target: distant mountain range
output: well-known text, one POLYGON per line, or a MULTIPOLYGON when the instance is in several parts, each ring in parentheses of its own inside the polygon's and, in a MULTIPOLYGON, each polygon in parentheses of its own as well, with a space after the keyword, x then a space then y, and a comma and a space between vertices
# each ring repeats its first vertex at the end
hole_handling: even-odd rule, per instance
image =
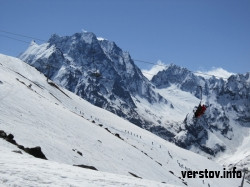
POLYGON ((206 79, 193 73, 187 69, 173 64, 169 65, 163 70, 154 75, 151 81, 144 77, 141 71, 135 64, 129 54, 121 49, 113 42, 96 37, 95 34, 88 32, 83 32, 68 36, 64 36, 52 35, 48 42, 40 45, 32 42, 30 46, 19 58, 37 69, 49 78, 59 85, 78 95, 93 104, 109 111, 128 120, 136 125, 148 130, 163 138, 189 150, 220 160, 227 165, 235 152, 244 152, 244 154, 235 156, 233 163, 241 167, 249 166, 250 151, 244 147, 245 140, 250 144, 249 132, 250 134, 250 72, 243 74, 236 74, 229 77, 228 80, 218 79, 214 77, 206 79), (203 88, 202 91, 203 97, 201 102, 209 106, 204 116, 196 120, 193 117, 193 110, 200 102, 201 97, 200 86, 203 88))

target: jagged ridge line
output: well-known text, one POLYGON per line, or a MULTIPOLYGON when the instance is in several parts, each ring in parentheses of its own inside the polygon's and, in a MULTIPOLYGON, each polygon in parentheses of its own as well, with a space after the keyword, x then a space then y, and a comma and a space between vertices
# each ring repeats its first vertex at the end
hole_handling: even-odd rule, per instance
MULTIPOLYGON (((48 42, 45 40, 41 39, 25 35, 15 33, 7 31, 1 30, 0 31, 1 32, 2 32, 14 35, 28 38, 33 39, 35 39, 41 41, 48 42)), ((213 77, 219 78, 225 80, 229 80, 226 78, 222 77, 209 74, 203 73, 201 72, 188 70, 189 72, 199 74, 208 76, 213 77)), ((157 63, 141 60, 135 59, 131 59, 134 61, 145 63, 158 66, 164 67, 168 67, 167 65, 157 64, 157 63)), ((21 40, 11 37, 3 35, 0 35, 0 36, 4 37, 18 41, 26 43, 30 43, 29 42, 21 40)), ((143 73, 154 76, 154 74, 146 73, 148 72, 143 72, 143 73)), ((240 82, 242 81, 238 81, 236 82, 240 82)))

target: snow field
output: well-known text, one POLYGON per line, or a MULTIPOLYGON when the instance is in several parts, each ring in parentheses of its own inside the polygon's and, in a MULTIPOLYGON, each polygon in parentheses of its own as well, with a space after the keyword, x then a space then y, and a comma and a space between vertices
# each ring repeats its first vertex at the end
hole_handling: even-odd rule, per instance
MULTIPOLYGON (((25 185, 33 185, 32 181, 42 185, 58 184, 57 181, 65 176, 69 183, 79 179, 84 184, 90 184, 97 180, 93 179, 88 183, 88 178, 83 178, 72 175, 65 171, 67 167, 76 169, 70 165, 77 164, 82 164, 95 167, 100 171, 130 176, 129 172, 146 179, 162 182, 175 186, 185 186, 184 181, 189 186, 223 186, 235 186, 240 184, 240 179, 181 179, 181 171, 191 169, 195 171, 207 169, 215 171, 218 170, 222 171, 222 167, 214 162, 196 154, 178 147, 124 120, 109 112, 94 106, 68 91, 62 88, 57 88, 47 83, 46 78, 33 68, 17 59, 0 55, 0 81, 4 82, 0 86, 0 128, 6 132, 14 135, 17 142, 27 147, 41 146, 43 152, 50 161, 45 161, 21 155, 16 158, 16 153, 10 153, 6 149, 6 145, 1 146, 0 163, 10 169, 0 181, 8 180, 14 187, 15 176, 19 182, 26 181, 25 185), (19 172, 26 167, 26 173, 31 172, 32 168, 48 174, 40 178, 31 174, 25 179, 25 172, 19 172), (52 161, 57 163, 44 168, 41 167, 52 161), (23 159, 26 159, 25 163, 32 163, 27 167, 22 165, 23 159), (47 180, 50 176, 54 180, 49 184, 47 180), (13 163, 18 163, 18 168, 14 167, 13 163), (12 172, 20 173, 17 177, 12 172), (7 162, 8 157, 14 160, 7 162), (115 136, 116 132, 122 139, 115 136), (82 152, 81 156, 77 151, 82 152), (55 165, 55 169, 50 169, 55 165), (110 132, 105 129, 106 127, 110 132)), ((130 182, 131 177, 121 177, 127 180, 125 184, 130 182)), ((104 180, 105 185, 114 185, 112 184, 104 180)), ((82 168, 77 168, 77 173, 83 170, 82 168)), ((96 185, 102 185, 102 183, 93 183, 96 185)), ((103 181, 104 177, 97 181, 103 181)), ((162 183, 158 183, 151 186, 157 185, 162 183)), ((86 171, 92 173, 92 171, 88 170, 86 171)))

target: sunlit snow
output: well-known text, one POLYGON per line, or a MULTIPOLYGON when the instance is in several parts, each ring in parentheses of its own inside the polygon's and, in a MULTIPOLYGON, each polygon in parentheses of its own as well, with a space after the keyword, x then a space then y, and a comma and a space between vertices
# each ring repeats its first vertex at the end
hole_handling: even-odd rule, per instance
MULTIPOLYGON (((21 155, 10 151, 19 149, 0 139, 0 184, 7 186, 96 186, 184 186, 198 187, 211 185, 211 187, 226 186, 238 186, 242 179, 219 179, 181 178, 181 171, 192 170, 197 171, 207 169, 212 171, 223 170, 223 167, 213 161, 189 151, 182 149, 135 125, 109 112, 94 106, 65 89, 48 84, 46 77, 32 67, 17 59, 0 54, 0 130, 13 134, 16 141, 20 144, 29 147, 40 146, 48 161, 37 159, 25 154, 21 155), (75 164, 78 165, 82 164, 96 167, 101 172, 96 172, 71 166, 75 164), (132 177, 132 173, 144 179, 139 179, 132 177)), ((174 104, 178 107, 179 103, 175 100, 174 104)), ((181 97, 185 93, 176 93, 181 97)), ((187 103, 192 102, 187 99, 187 103)))

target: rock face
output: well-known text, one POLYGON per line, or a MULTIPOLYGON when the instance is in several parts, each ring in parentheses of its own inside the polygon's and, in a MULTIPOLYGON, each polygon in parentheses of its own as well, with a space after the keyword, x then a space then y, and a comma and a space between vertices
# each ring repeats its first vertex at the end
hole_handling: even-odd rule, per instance
POLYGON ((158 89, 170 87, 173 84, 178 85, 178 86, 181 90, 189 92, 193 94, 197 97, 200 98, 200 91, 199 86, 204 86, 203 90, 206 94, 208 90, 205 83, 206 82, 204 78, 195 75, 187 69, 171 64, 164 70, 159 72, 157 75, 153 76, 152 80, 151 81, 158 89))
POLYGON ((133 98, 135 95, 145 99, 150 103, 162 102, 166 102, 161 96, 153 91, 151 83, 144 77, 127 52, 122 51, 115 43, 107 40, 99 40, 93 33, 87 32, 83 32, 69 36, 61 37, 57 35, 53 35, 46 44, 38 45, 33 42, 27 50, 20 57, 22 60, 35 67, 41 72, 45 74, 51 80, 73 92, 95 105, 106 109, 116 114, 129 120, 139 126, 144 126, 150 123, 139 116, 133 98))

